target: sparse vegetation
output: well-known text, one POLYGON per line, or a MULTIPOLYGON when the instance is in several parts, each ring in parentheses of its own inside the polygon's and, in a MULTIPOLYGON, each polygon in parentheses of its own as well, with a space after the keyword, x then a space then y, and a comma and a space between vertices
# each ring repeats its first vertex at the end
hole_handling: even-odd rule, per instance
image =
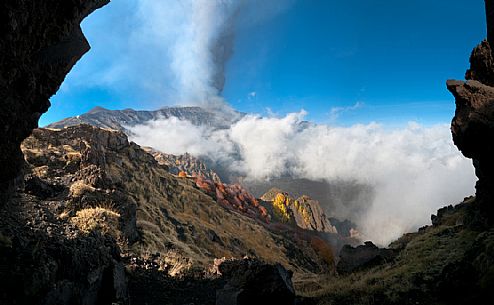
POLYGON ((311 246, 322 259, 329 265, 331 269, 334 269, 335 265, 335 260, 334 256, 333 251, 328 243, 322 239, 316 236, 312 236, 310 242, 311 246))
POLYGON ((88 185, 82 181, 75 181, 70 187, 70 192, 71 196, 75 197, 79 197, 86 193, 95 191, 95 188, 89 185, 88 185))
POLYGON ((428 227, 425 232, 406 235, 406 245, 395 262, 386 264, 369 269, 342 276, 318 276, 302 278, 295 282, 298 294, 318 299, 320 304, 402 304, 405 296, 414 296, 413 300, 420 300, 434 305, 438 297, 437 288, 442 279, 443 272, 447 266, 454 266, 461 263, 467 253, 468 249, 472 249, 480 233, 460 226, 441 225, 437 227, 428 227))
POLYGON ((77 211, 76 216, 71 218, 70 221, 75 225, 82 231, 86 233, 89 233, 93 231, 98 231, 104 234, 108 234, 118 239, 121 237, 119 226, 119 221, 120 215, 116 212, 106 208, 100 207, 94 208, 88 208, 77 211))

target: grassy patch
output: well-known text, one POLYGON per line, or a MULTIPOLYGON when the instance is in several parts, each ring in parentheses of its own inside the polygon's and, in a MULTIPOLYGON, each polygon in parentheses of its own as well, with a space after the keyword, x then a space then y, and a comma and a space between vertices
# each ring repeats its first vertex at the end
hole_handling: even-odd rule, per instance
POLYGON ((95 188, 91 186, 86 184, 82 181, 75 181, 70 187, 70 195, 73 197, 80 197, 84 194, 86 193, 90 193, 95 191, 95 188))
POLYGON ((89 233, 93 231, 98 231, 104 234, 108 234, 118 239, 122 236, 119 229, 119 222, 120 214, 107 208, 97 207, 94 208, 89 208, 83 209, 77 212, 75 217, 71 217, 70 221, 79 228, 82 232, 89 233))
POLYGON ((464 229, 459 226, 440 226, 438 227, 429 227, 425 232, 415 234, 408 243, 395 262, 343 276, 332 276, 295 279, 295 285, 299 295, 316 298, 320 300, 319 304, 393 304, 401 302, 405 299, 428 301, 427 297, 434 298, 432 291, 445 266, 461 261, 467 250, 471 248, 479 232, 464 229))

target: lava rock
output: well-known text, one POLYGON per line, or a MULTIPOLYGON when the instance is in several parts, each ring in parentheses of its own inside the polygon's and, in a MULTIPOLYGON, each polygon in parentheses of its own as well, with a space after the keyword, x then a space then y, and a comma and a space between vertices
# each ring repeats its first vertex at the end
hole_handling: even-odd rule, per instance
POLYGON ((291 279, 292 273, 279 264, 271 265, 260 262, 261 261, 246 258, 241 260, 226 260, 219 265, 219 271, 226 280, 226 283, 223 288, 216 291, 216 305, 232 305, 255 304, 294 304, 295 298, 295 293, 291 279))
POLYGON ((45 199, 57 196, 59 194, 65 190, 65 187, 62 185, 58 185, 50 184, 36 176, 28 175, 25 180, 25 192, 29 194, 35 195, 41 199, 45 199))
POLYGON ((340 251, 340 260, 337 265, 337 273, 343 274, 372 267, 378 265, 394 260, 398 253, 392 249, 385 249, 379 248, 369 241, 367 241, 362 245, 355 247, 346 244, 340 251))
POLYGON ((4 202, 11 194, 15 190, 23 161, 20 145, 23 140, 30 135, 31 131, 38 126, 38 121, 41 114, 47 111, 50 105, 49 99, 58 89, 67 74, 78 60, 88 51, 90 47, 81 30, 80 23, 90 13, 108 3, 109 0, 5 0, 0 2, 0 44, 1 48, 0 57, 0 100, 2 104, 2 111, 0 115, 0 166, 2 173, 0 180, 0 202, 4 202))
POLYGON ((451 127, 454 143, 465 157, 472 159, 476 174, 479 179, 476 185, 476 193, 477 201, 481 208, 483 216, 488 225, 494 223, 494 207, 492 203, 494 196, 494 145, 494 137, 494 88, 488 85, 494 85, 494 70, 492 53, 488 42, 484 41, 481 45, 474 50, 471 68, 467 73, 467 77, 481 80, 456 81, 451 79, 447 83, 448 90, 455 96, 456 106, 455 116, 452 121, 451 127))

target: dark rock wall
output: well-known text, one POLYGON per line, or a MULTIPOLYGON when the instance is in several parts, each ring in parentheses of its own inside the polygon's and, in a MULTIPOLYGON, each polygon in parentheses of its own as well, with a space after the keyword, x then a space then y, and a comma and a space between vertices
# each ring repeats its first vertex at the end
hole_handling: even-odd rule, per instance
POLYGON ((18 181, 23 181, 21 169, 24 161, 19 145, 37 127, 39 118, 50 106, 49 98, 55 93, 72 67, 90 48, 80 28, 81 21, 93 11, 111 0, 1 0, 0 5, 0 101, 2 108, 0 115, 0 276, 4 280, 0 286, 0 304, 110 304, 115 301, 124 305, 127 301, 126 279, 115 242, 101 235, 83 236, 61 225, 54 215, 33 197, 12 195, 18 181))
POLYGON ((90 13, 108 3, 111 0, 1 0, 0 6, 0 100, 2 107, 0 114, 0 167, 2 171, 0 178, 0 200, 4 201, 14 186, 16 177, 18 177, 23 160, 19 145, 37 126, 39 117, 48 110, 50 104, 49 99, 58 89, 67 74, 75 64, 90 48, 80 28, 80 22, 90 13))
POLYGON ((120 250, 112 237, 95 232, 84 234, 61 219, 55 208, 33 196, 25 194, 21 196, 17 194, 0 208, 0 304, 5 305, 31 304, 54 305, 67 305, 128 304, 127 280, 120 256, 120 250))
POLYGON ((494 40, 494 1, 490 0, 485 0, 486 9, 487 21, 487 29, 488 41, 492 43, 494 40))
POLYGON ((477 201, 481 208, 484 219, 481 221, 490 225, 494 223, 494 140, 494 58, 491 46, 494 42, 494 1, 486 0, 486 5, 488 32, 488 40, 484 41, 474 49, 470 58, 470 67, 465 76, 467 82, 450 80, 446 84, 456 99, 456 111, 451 126, 454 143, 465 156, 472 159, 478 179, 476 186, 477 201))

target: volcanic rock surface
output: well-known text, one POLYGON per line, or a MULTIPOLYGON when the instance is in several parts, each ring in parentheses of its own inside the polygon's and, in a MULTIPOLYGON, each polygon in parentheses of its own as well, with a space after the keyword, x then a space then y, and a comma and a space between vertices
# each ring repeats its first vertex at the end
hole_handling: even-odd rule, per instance
POLYGON ((295 293, 291 279, 292 274, 279 264, 270 265, 266 265, 254 260, 246 259, 241 260, 228 260, 221 263, 218 267, 219 272, 228 278, 228 280, 222 289, 217 290, 216 297, 216 305, 237 305, 260 304, 294 304, 295 298, 295 293))
MULTIPOLYGON (((77 223, 82 221, 80 213, 99 208, 107 209, 118 214, 118 219, 115 238, 121 243, 122 249, 130 254, 161 253, 164 257, 168 253, 177 253, 188 262, 179 262, 188 268, 193 265, 204 266, 217 257, 240 257, 247 255, 273 263, 277 262, 304 272, 320 272, 331 268, 306 241, 286 238, 282 233, 270 230, 252 215, 238 213, 235 209, 227 209, 197 186, 196 180, 172 175, 149 154, 133 143, 128 141, 126 135, 117 131, 106 130, 86 125, 79 125, 60 130, 38 129, 24 141, 22 147, 27 163, 27 178, 30 186, 27 191, 49 205, 54 205, 58 214, 68 222, 77 223)), ((248 194, 240 192, 236 195, 229 191, 233 197, 229 200, 249 200, 248 194)))
POLYGON ((368 241, 361 245, 354 247, 347 245, 342 248, 339 255, 340 259, 337 265, 337 271, 340 273, 349 273, 357 270, 361 270, 366 268, 392 261, 397 256, 397 252, 392 249, 387 249, 379 248, 370 241, 368 241))
MULTIPOLYGON (((210 304, 212 299, 206 288, 223 290, 225 285, 202 277, 204 271, 217 257, 240 258, 247 256, 255 258, 256 262, 243 267, 250 276, 248 281, 238 286, 240 299, 265 298, 271 293, 280 297, 293 298, 293 293, 283 295, 290 282, 279 282, 277 277, 262 279, 264 288, 273 287, 272 291, 254 288, 259 276, 265 274, 264 270, 279 271, 285 281, 288 268, 298 274, 329 273, 334 267, 334 251, 341 243, 353 241, 327 233, 269 224, 265 216, 248 211, 263 210, 256 199, 238 186, 215 183, 202 177, 177 176, 169 173, 167 167, 158 163, 153 156, 128 140, 122 132, 97 128, 85 124, 61 129, 36 129, 21 145, 25 157, 24 176, 25 189, 16 193, 15 198, 0 208, 0 272, 11 279, 9 284, 0 287, 1 304, 33 304, 38 301, 42 304, 106 304, 111 302, 121 304, 162 304, 181 297, 174 289, 190 290, 198 285, 196 291, 190 291, 191 298, 204 304, 210 304), (143 294, 141 281, 153 286, 165 285, 171 292, 143 294)), ((231 282, 234 276, 224 274, 221 278, 221 283, 231 282)))
POLYGON ((80 22, 90 13, 108 3, 110 0, 5 0, 0 2, 0 99, 2 103, 2 111, 0 115, 0 125, 2 129, 0 136, 0 166, 2 173, 0 180, 0 200, 4 202, 15 186, 16 177, 20 177, 20 170, 23 160, 19 145, 31 132, 38 124, 38 120, 42 113, 47 111, 50 105, 49 99, 58 89, 67 74, 73 66, 90 48, 80 28, 80 22))
POLYGON ((490 42, 484 41, 473 50, 470 60, 471 65, 466 74, 467 81, 459 81, 449 80, 446 85, 456 99, 456 111, 451 126, 454 143, 465 156, 472 159, 476 174, 479 179, 476 185, 477 203, 481 205, 484 222, 494 224, 494 141, 494 96, 494 61, 490 42))
POLYGON ((308 196, 304 195, 296 199, 292 197, 287 193, 277 188, 273 188, 260 197, 266 207, 274 214, 277 220, 282 222, 291 223, 303 229, 332 233, 338 233, 335 227, 330 222, 328 218, 323 211, 318 201, 312 199, 308 196))
POLYGON ((0 287, 0 304, 109 304, 113 303, 128 304, 127 279, 120 256, 120 250, 113 238, 96 231, 87 234, 82 232, 74 225, 60 218, 55 209, 60 202, 53 202, 49 205, 35 196, 24 194, 19 194, 0 208, 0 273, 2 280, 0 287))
POLYGON ((216 183, 220 183, 222 182, 218 174, 210 168, 205 162, 200 159, 195 157, 188 153, 180 155, 175 155, 161 152, 154 149, 150 147, 143 147, 143 149, 153 155, 153 156, 158 162, 158 163, 167 167, 169 172, 176 175, 180 174, 182 172, 189 176, 196 177, 202 177, 206 179, 210 180, 216 183))

